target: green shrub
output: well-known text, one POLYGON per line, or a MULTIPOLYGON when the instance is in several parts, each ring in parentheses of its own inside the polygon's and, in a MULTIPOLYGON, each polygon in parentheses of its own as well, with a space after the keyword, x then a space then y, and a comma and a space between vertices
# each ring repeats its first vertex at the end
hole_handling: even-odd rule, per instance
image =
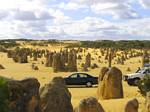
POLYGON ((93 48, 111 48, 109 47, 116 49, 127 50, 132 48, 137 49, 139 49, 150 48, 150 41, 143 41, 135 40, 131 41, 123 40, 118 41, 104 40, 97 41, 99 40, 95 41, 80 41, 80 44, 75 44, 67 46, 68 48, 73 47, 81 47, 90 48, 88 47, 93 48), (126 46, 127 45, 129 46, 126 46))
POLYGON ((7 80, 1 77, 0 78, 0 112, 9 112, 8 104, 9 98, 9 90, 7 84, 7 80))
POLYGON ((146 96, 146 93, 150 91, 150 75, 145 75, 143 79, 141 81, 140 80, 138 84, 139 92, 144 96, 146 96))

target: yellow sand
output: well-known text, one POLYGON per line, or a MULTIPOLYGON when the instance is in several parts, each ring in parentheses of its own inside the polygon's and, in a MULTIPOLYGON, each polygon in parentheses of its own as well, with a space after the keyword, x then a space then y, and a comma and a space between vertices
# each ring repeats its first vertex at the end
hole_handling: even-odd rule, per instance
MULTIPOLYGON (((0 71, 0 75, 3 76, 11 78, 20 80, 26 78, 30 77, 34 77, 38 79, 42 86, 50 81, 53 77, 60 76, 65 77, 71 74, 70 72, 65 73, 65 72, 54 73, 52 72, 52 68, 48 67, 48 68, 41 64, 41 60, 44 60, 44 58, 39 60, 36 62, 39 68, 39 71, 33 71, 31 68, 31 61, 27 64, 21 64, 15 63, 11 60, 13 59, 8 59, 6 54, 2 53, 0 53, 0 64, 1 64, 7 69, 1 70, 0 71)), ((142 111, 144 107, 143 105, 144 103, 144 98, 138 93, 138 89, 139 88, 130 86, 125 82, 123 80, 124 93, 124 97, 123 99, 111 100, 107 100, 99 101, 107 112, 123 112, 123 109, 127 101, 133 98, 137 98, 138 99, 140 103, 140 107, 139 112, 143 112, 142 111)), ((83 88, 69 88, 70 91, 72 95, 72 103, 74 107, 78 104, 81 99, 91 96, 95 96, 96 98, 97 87, 90 88, 86 88, 82 87, 83 88)), ((140 65, 139 60, 141 59, 139 58, 133 58, 124 63, 126 64, 125 65, 121 65, 113 64, 113 66, 120 68, 123 73, 124 74, 130 73, 125 70, 129 67, 131 68, 131 73, 135 72, 138 66, 139 67, 140 65)), ((98 76, 100 68, 92 70, 91 69, 88 73, 93 75, 94 76, 98 76)), ((91 48, 88 52, 92 53, 92 57, 94 57, 95 58, 99 56, 94 55, 93 51, 91 48)), ((100 64, 99 62, 99 67, 107 66, 108 65, 104 63, 100 64)), ((96 59, 91 63, 98 63, 96 59)), ((80 70, 80 66, 78 66, 79 71, 80 70)), ((78 62, 78 64, 81 64, 81 62, 78 62)), ((82 61, 83 63, 84 59, 84 57, 82 61)))

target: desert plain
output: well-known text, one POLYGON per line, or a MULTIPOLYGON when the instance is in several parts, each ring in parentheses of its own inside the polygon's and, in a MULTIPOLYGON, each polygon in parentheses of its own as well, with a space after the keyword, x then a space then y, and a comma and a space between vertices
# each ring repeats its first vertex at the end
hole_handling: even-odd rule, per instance
MULTIPOLYGON (((40 63, 42 62, 40 61, 45 61, 45 59, 44 57, 35 62, 31 59, 29 57, 29 63, 22 64, 18 63, 15 63, 11 58, 7 58, 7 54, 5 53, 0 53, 0 64, 1 64, 6 68, 1 70, 0 71, 0 76, 2 76, 17 80, 21 80, 23 79, 32 77, 37 78, 40 83, 41 87, 50 82, 53 77, 61 76, 62 77, 66 77, 72 74, 72 72, 60 72, 54 73, 51 67, 46 67, 40 63), (31 68, 33 61, 39 68, 40 69, 36 71, 31 68)), ((143 110, 145 101, 144 97, 138 92, 138 87, 134 86, 129 86, 126 81, 122 81, 123 84, 124 98, 120 99, 104 100, 99 100, 100 103, 104 108, 106 112, 124 112, 124 107, 127 102, 131 99, 136 98, 138 99, 140 107, 139 108, 139 112, 144 112, 143 110)), ((72 87, 68 87, 68 88, 72 95, 72 101, 73 107, 76 107, 83 98, 86 98, 92 96, 96 97, 97 93, 97 86, 91 87, 93 88, 89 88, 82 86, 83 87, 78 86, 74 86, 72 87)), ((122 72, 123 75, 131 73, 134 73, 141 65, 141 63, 139 63, 139 60, 141 60, 141 57, 134 57, 136 58, 127 59, 129 60, 125 61, 124 65, 116 64, 116 63, 112 61, 112 66, 118 67, 122 72), (127 68, 129 68, 132 70, 128 71, 127 72, 127 68)), ((104 61, 104 57, 101 58, 102 62, 103 63, 99 63, 97 59, 100 54, 99 49, 95 49, 89 48, 84 54, 91 53, 92 59, 93 57, 92 63, 96 63, 98 66, 98 68, 94 69, 89 69, 89 71, 87 73, 94 76, 99 76, 100 68, 103 67, 108 66, 108 63, 104 61), (94 54, 94 51, 97 51, 98 54, 94 54)), ((64 47, 59 45, 55 46, 51 46, 43 47, 35 46, 23 45, 21 46, 26 48, 41 49, 47 49, 51 51, 59 51, 60 49, 64 49, 64 47)), ((82 72, 80 66, 82 62, 84 62, 85 59, 83 58, 82 60, 78 60, 77 62, 78 72, 82 72)))

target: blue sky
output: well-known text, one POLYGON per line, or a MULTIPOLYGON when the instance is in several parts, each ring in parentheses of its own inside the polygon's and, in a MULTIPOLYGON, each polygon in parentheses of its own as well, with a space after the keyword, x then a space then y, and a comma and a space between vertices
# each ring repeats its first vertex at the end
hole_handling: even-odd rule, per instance
POLYGON ((150 40, 150 0, 0 0, 0 39, 24 38, 37 39, 64 39, 85 40, 99 40, 103 39, 120 40, 150 40))

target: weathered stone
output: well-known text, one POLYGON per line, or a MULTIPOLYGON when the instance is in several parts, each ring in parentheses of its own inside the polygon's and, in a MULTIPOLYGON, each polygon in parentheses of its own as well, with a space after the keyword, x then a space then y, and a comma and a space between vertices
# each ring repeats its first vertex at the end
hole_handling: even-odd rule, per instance
POLYGON ((133 99, 129 101, 128 101, 126 105, 125 106, 125 112, 138 112, 138 110, 139 104, 137 99, 133 99))
POLYGON ((126 71, 130 72, 131 70, 131 68, 129 66, 126 71))
POLYGON ((146 99, 146 112, 150 112, 150 92, 147 92, 146 99))
POLYGON ((13 58, 14 62, 23 63, 28 63, 28 54, 27 49, 23 48, 25 49, 16 48, 14 52, 12 52, 12 56, 11 57, 13 58))
POLYGON ((40 92, 41 100, 41 104, 42 112, 73 112, 73 108, 71 102, 71 95, 67 87, 66 86, 64 81, 63 78, 59 77, 55 77, 50 84, 47 85, 42 88, 40 92))
POLYGON ((0 64, 0 70, 2 69, 6 69, 5 68, 4 66, 0 64))
POLYGON ((105 75, 109 70, 107 67, 102 67, 100 71, 99 77, 99 83, 102 83, 100 81, 103 81, 103 79, 105 75))
POLYGON ((51 52, 52 53, 48 53, 46 57, 46 62, 45 66, 48 67, 52 67, 53 59, 53 53, 51 52))
POLYGON ((60 71, 61 67, 61 58, 59 53, 54 53, 53 56, 53 61, 52 68, 53 66, 53 71, 56 72, 60 71))
POLYGON ((94 62, 91 66, 91 70, 92 69, 98 68, 98 65, 95 63, 94 62))
POLYGON ((123 94, 122 79, 122 73, 118 68, 114 67, 113 67, 109 69, 106 73, 99 77, 102 77, 100 78, 101 82, 99 83, 98 88, 97 94, 99 99, 112 99, 123 98, 123 94))
POLYGON ((79 54, 77 59, 82 60, 81 54, 80 56, 79 54))
POLYGON ((112 63, 112 53, 110 49, 108 56, 108 67, 111 67, 112 63))
POLYGON ((75 52, 74 51, 70 51, 68 55, 68 71, 72 72, 76 72, 77 70, 77 56, 75 52))
POLYGON ((87 65, 85 63, 82 67, 82 71, 87 72, 88 70, 87 65))
POLYGON ((41 112, 40 108, 40 104, 39 89, 40 85, 38 81, 36 80, 38 79, 31 78, 30 79, 26 79, 21 81, 8 81, 8 85, 10 92, 10 105, 9 103, 10 111, 13 112, 41 112))
POLYGON ((149 56, 148 52, 145 50, 144 49, 142 56, 142 67, 146 66, 144 65, 150 63, 149 56))
POLYGON ((86 62, 85 63, 87 67, 90 67, 91 65, 91 54, 89 52, 86 57, 86 62))
POLYGON ((66 71, 66 69, 65 62, 66 64, 65 59, 65 54, 63 52, 59 55, 61 55, 60 58, 60 62, 61 66, 60 71, 66 71))
POLYGON ((92 97, 89 97, 89 98, 81 100, 80 105, 79 103, 78 107, 75 108, 74 112, 105 112, 103 108, 99 102, 98 102, 96 98, 92 97))

